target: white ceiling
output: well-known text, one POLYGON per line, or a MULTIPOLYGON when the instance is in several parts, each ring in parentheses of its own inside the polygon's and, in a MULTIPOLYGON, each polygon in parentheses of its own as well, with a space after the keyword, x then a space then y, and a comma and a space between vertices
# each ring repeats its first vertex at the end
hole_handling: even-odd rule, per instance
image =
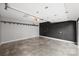
MULTIPOLYGON (((35 16, 43 19, 51 22, 57 22, 69 20, 77 20, 79 14, 78 10, 79 12, 79 7, 78 9, 79 4, 75 3, 76 4, 72 3, 71 4, 69 3, 64 3, 66 4, 62 3, 9 3, 9 6, 16 9, 24 12, 35 16)), ((9 9, 8 10, 4 10, 5 5, 4 4, 0 4, 0 14, 3 16, 16 19, 22 20, 26 21, 24 20, 34 21, 32 17, 26 15, 25 17, 25 14, 9 9)))
POLYGON ((66 10, 70 13, 67 13, 68 20, 69 19, 74 20, 77 20, 79 16, 79 3, 66 3, 65 6, 66 10))
POLYGON ((15 3, 17 4, 9 4, 10 6, 18 10, 19 10, 23 11, 27 13, 35 16, 43 19, 49 21, 53 22, 58 20, 62 21, 62 20, 67 18, 65 12, 64 4, 63 3, 59 4, 61 3, 52 3, 54 4, 49 3, 45 4, 47 3, 42 4, 44 3, 37 3, 39 4, 35 3, 37 4, 31 3, 24 4, 24 3, 19 4, 15 3))

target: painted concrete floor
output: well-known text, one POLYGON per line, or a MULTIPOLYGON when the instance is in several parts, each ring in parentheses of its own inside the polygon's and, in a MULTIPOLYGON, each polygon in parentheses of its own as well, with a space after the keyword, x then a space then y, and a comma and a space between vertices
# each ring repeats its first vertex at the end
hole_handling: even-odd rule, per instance
POLYGON ((71 43, 63 42, 55 40, 43 38, 44 37, 34 37, 36 38, 32 38, 19 41, 15 42, 13 42, 1 45, 0 48, 0 55, 3 56, 77 56, 78 55, 78 51, 77 46, 71 43))

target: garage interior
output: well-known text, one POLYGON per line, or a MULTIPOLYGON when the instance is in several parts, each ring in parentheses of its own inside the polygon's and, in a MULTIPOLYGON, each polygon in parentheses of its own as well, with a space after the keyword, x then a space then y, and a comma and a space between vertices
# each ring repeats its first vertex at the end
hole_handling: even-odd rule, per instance
POLYGON ((79 21, 78 23, 79 17, 79 12, 78 12, 79 10, 78 5, 79 7, 79 3, 0 3, 0 56, 78 56, 79 54, 79 47, 78 49, 79 45, 78 46, 79 42, 79 21))

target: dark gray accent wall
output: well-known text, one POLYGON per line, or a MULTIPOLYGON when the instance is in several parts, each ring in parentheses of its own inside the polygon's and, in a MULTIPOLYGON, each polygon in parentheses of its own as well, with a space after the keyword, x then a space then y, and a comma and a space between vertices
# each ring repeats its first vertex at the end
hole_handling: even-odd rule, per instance
POLYGON ((76 21, 64 21, 66 22, 53 23, 48 22, 40 23, 40 35, 45 36, 56 38, 63 39, 61 40, 66 40, 70 41, 77 42, 76 35, 76 21))
POLYGON ((0 23, 0 44, 1 42, 1 21, 0 23))

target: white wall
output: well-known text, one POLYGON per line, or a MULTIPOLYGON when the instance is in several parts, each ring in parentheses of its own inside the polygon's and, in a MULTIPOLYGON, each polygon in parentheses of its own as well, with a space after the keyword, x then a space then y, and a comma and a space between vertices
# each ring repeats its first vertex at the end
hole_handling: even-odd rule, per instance
MULTIPOLYGON (((18 25, 17 24, 9 24, 9 23, 4 24, 4 23, 1 23, 1 27, 0 28, 1 28, 1 42, 3 43, 3 42, 8 42, 8 41, 15 41, 15 40, 27 39, 27 38, 36 37, 39 36, 39 26, 37 27, 36 26, 18 25)), ((7 19, 7 18, 4 18, 4 19, 7 19)), ((3 17, 2 17, 3 18, 3 17)))
MULTIPOLYGON (((0 24, 0 39, 1 43, 5 42, 18 40, 23 39, 25 39, 33 37, 39 36, 39 27, 31 26, 21 25, 13 24, 5 23, 7 24, 1 23, 0 24)), ((4 21, 8 21, 19 22, 31 24, 35 23, 33 22, 34 20, 28 16, 26 17, 22 17, 26 14, 21 13, 11 9, 5 10, 4 7, 5 9, 5 5, 2 3, 0 3, 0 16, 1 14, 0 20, 4 21)))

